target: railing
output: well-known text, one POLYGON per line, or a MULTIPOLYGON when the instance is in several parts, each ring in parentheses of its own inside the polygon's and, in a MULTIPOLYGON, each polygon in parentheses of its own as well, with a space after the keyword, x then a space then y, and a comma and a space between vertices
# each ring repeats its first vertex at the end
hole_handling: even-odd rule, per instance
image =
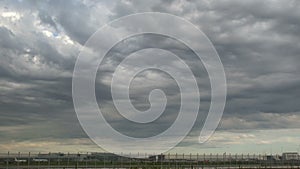
POLYGON ((128 154, 120 156, 110 153, 13 153, 10 152, 6 153, 0 153, 0 169, 30 169, 34 168, 38 169, 51 168, 62 168, 66 169, 70 168, 122 168, 127 169, 132 168, 136 168, 171 169, 177 169, 189 168, 193 169, 204 168, 300 168, 300 161, 298 155, 291 158, 287 158, 280 155, 234 154, 178 154, 149 155, 141 153, 135 154, 128 154))

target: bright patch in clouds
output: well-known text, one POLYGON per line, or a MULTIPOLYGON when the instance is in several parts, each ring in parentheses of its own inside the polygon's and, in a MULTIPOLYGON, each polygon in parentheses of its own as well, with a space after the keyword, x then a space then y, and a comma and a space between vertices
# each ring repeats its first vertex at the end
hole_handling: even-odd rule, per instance
POLYGON ((21 19, 22 15, 16 12, 2 12, 1 16, 4 18, 8 18, 9 19, 13 22, 17 21, 21 19))

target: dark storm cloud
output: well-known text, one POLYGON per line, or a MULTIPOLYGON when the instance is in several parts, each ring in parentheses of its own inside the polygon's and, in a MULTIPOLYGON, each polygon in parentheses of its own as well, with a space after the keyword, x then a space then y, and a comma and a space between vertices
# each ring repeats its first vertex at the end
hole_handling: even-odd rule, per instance
MULTIPOLYGON (((44 26, 45 28, 52 27, 56 28, 56 23, 51 19, 52 17, 35 9, 27 8, 18 6, 20 2, 8 2, 4 12, 9 12, 17 9, 18 15, 22 15, 21 19, 15 22, 10 22, 9 17, 1 20, 3 24, 0 30, 0 34, 1 40, 0 44, 1 56, 0 70, 1 78, 1 93, 0 97, 1 113, 1 129, 10 126, 15 126, 11 130, 7 130, 1 132, 2 137, 1 141, 10 140, 19 140, 51 137, 56 138, 85 137, 77 121, 75 113, 72 107, 71 88, 71 76, 76 56, 75 52, 63 53, 58 48, 61 44, 54 45, 49 38, 43 36, 42 31, 35 27, 34 22, 44 26), (37 14, 40 12, 39 18, 32 18, 27 14, 27 10, 37 14), (27 32, 27 35, 21 32, 27 32)), ((65 44, 64 48, 68 47, 65 44)), ((29 3, 29 1, 23 3, 29 3)))
POLYGON ((50 15, 49 16, 46 12, 40 11, 39 13, 39 17, 42 23, 43 21, 44 24, 48 24, 54 28, 55 28, 56 31, 57 29, 57 25, 56 24, 50 15))
POLYGON ((8 29, 4 27, 0 27, 0 31, 1 37, 0 44, 2 48, 7 49, 11 49, 18 48, 17 43, 18 42, 14 41, 14 37, 15 35, 8 29))
MULTIPOLYGON (((158 88, 164 91, 168 101, 163 115, 152 123, 146 125, 142 124, 137 124, 129 122, 120 116, 111 104, 105 104, 108 100, 110 103, 112 99, 106 97, 111 88, 107 88, 105 93, 96 90, 98 98, 100 102, 100 107, 112 110, 105 115, 107 121, 112 122, 112 126, 117 130, 128 135, 141 137, 156 135, 167 129, 173 122, 176 118, 179 110, 180 102, 180 96, 178 87, 175 80, 169 75, 157 70, 149 70, 139 74, 131 83, 130 89, 130 98, 133 105, 139 110, 145 111, 151 106, 148 98, 151 91, 158 88), (140 130, 142 132, 131 132, 136 129, 140 130), (156 79, 151 78, 151 75, 155 75, 156 79)), ((101 79, 105 79, 105 83, 108 87, 111 83, 108 79, 112 78, 115 68, 129 55, 133 53, 137 54, 139 50, 147 48, 151 51, 151 48, 158 48, 166 50, 176 55, 186 62, 186 64, 190 66, 198 81, 198 83, 201 87, 200 90, 202 96, 201 103, 202 107, 195 128, 198 130, 203 124, 203 118, 207 116, 204 112, 208 112, 210 97, 208 97, 210 89, 208 76, 202 64, 193 51, 182 43, 170 37, 153 34, 144 34, 130 37, 120 42, 114 46, 106 56, 103 61, 98 72, 98 81, 101 85, 101 79)), ((155 52, 147 52, 143 52, 143 59, 136 58, 131 64, 124 66, 135 67, 139 67, 146 64, 157 63, 162 63, 167 67, 174 62, 172 67, 176 67, 177 62, 166 59, 164 61, 163 56, 158 60, 154 60, 152 56, 155 52)), ((121 87, 124 84, 116 84, 121 87)), ((184 79, 189 81, 189 78, 184 79)), ((126 74, 122 75, 126 77, 126 74)))
MULTIPOLYGON (((251 116, 262 112, 272 114, 280 113, 283 117, 290 113, 298 114, 300 107, 297 103, 300 94, 298 88, 300 81, 298 74, 300 72, 299 65, 299 61, 300 45, 298 36, 300 29, 299 20, 300 16, 299 9, 300 5, 298 1, 208 1, 200 1, 196 2, 188 1, 153 1, 153 3, 145 5, 135 4, 126 0, 124 4, 118 4, 115 8, 115 14, 121 13, 126 14, 145 11, 167 12, 175 15, 182 16, 189 20, 204 31, 215 46, 223 63, 227 75, 228 89, 228 99, 225 111, 224 116, 229 118, 234 116, 235 114, 251 116)), ((276 122, 272 123, 274 117, 270 116, 268 125, 263 125, 260 127, 272 128, 272 126, 277 127, 276 122)), ((239 128, 238 125, 234 128, 239 128)), ((293 126, 296 124, 289 124, 293 126)))
MULTIPOLYGON (((46 15, 48 19, 50 15, 54 16, 55 20, 72 39, 78 42, 83 45, 90 36, 105 23, 106 15, 105 11, 102 9, 94 6, 102 6, 104 2, 96 4, 97 3, 91 2, 76 1, 70 2, 64 1, 60 1, 52 1, 44 7, 41 4, 40 7, 44 10, 45 8, 47 13, 48 11, 49 8, 53 9, 46 15)), ((54 24, 50 21, 52 26, 54 24)))
POLYGON ((92 21, 91 23, 91 18, 90 9, 86 6, 84 4, 78 3, 69 3, 65 1, 58 1, 60 2, 56 4, 53 6, 62 7, 66 6, 69 8, 64 8, 64 10, 61 9, 60 13, 57 16, 57 20, 61 25, 67 33, 70 36, 75 40, 82 44, 86 43, 85 42, 89 37, 93 33, 96 31, 96 27, 92 27, 96 25, 89 25, 94 23, 92 21))
MULTIPOLYGON (((227 102, 223 121, 219 129, 227 130, 236 129, 293 128, 300 127, 295 119, 299 119, 300 107, 299 103, 300 68, 299 64, 300 42, 299 38, 300 30, 299 14, 300 2, 291 0, 281 1, 239 1, 235 0, 207 1, 157 1, 117 1, 103 2, 99 3, 90 1, 1 1, 0 38, 0 53, 1 57, 0 68, 0 115, 1 119, 0 128, 4 129, 0 131, 1 138, 12 139, 28 139, 32 137, 77 138, 85 136, 77 121, 72 102, 71 85, 71 77, 75 61, 80 48, 95 31, 110 20, 132 13, 153 11, 158 12, 167 12, 187 19, 201 29, 213 43, 217 50, 223 63, 227 77, 228 89, 227 102), (18 128, 4 128, 16 126, 18 128), (45 129, 51 131, 45 133, 45 129)), ((138 46, 127 46, 123 50, 115 51, 115 56, 107 60, 108 66, 104 67, 100 75, 105 77, 113 71, 114 66, 126 52, 144 45, 143 43, 155 43, 186 56, 186 61, 195 70, 199 69, 198 65, 190 57, 190 53, 175 45, 164 41, 154 42, 150 40, 143 42, 137 42, 138 46)), ((106 103, 111 99, 108 85, 101 80, 97 80, 96 91, 106 103)), ((207 80, 203 80, 203 71, 196 72, 199 82, 203 86, 199 88, 205 93, 209 87, 207 80)), ((147 100, 133 97, 133 101, 137 105, 149 106, 147 100)), ((114 124, 121 128, 127 128, 115 118, 114 124)), ((203 102, 209 102, 210 97, 204 94, 203 102)), ((166 90, 171 93, 175 90, 171 87, 166 90)), ((210 104, 205 103, 203 110, 207 109, 210 104)))

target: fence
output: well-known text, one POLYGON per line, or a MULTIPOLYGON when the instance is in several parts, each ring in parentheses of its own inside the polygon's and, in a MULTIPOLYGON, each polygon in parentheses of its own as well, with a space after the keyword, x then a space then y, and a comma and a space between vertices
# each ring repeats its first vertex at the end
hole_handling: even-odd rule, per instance
POLYGON ((300 162, 298 153, 284 153, 281 155, 234 154, 171 154, 149 155, 141 153, 135 154, 125 154, 121 156, 110 153, 11 153, 9 152, 0 154, 0 169, 29 169, 34 168, 38 169, 49 168, 60 168, 64 169, 79 168, 120 168, 124 169, 143 168, 154 168, 166 169, 189 168, 193 169, 204 168, 300 168, 300 162))

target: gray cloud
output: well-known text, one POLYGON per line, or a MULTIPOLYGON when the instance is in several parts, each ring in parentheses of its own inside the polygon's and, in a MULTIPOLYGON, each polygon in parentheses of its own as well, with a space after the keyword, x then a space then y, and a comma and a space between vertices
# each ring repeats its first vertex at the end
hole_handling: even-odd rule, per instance
MULTIPOLYGON (((79 50, 89 37, 99 28, 109 21, 128 14, 151 11, 169 13, 186 18, 202 30, 213 43, 221 58, 227 76, 228 90, 227 102, 223 120, 218 130, 230 130, 280 129, 299 128, 297 122, 300 109, 299 101, 300 93, 299 88, 300 80, 299 76, 300 68, 299 63, 300 43, 299 39, 300 29, 299 14, 300 2, 295 0, 277 1, 239 1, 235 0, 209 1, 156 1, 141 1, 133 3, 132 1, 108 2, 78 1, 0 1, 0 53, 1 57, 0 68, 0 115, 1 119, 0 128, 1 142, 12 140, 29 140, 33 138, 83 138, 87 137, 82 130, 76 118, 72 103, 71 84, 72 73, 79 50)), ((144 45, 154 43, 186 56, 185 60, 195 72, 204 95, 201 111, 206 112, 209 106, 210 98, 209 94, 210 88, 205 72, 194 61, 190 53, 178 45, 162 40, 158 42, 154 39, 140 42, 135 38, 137 46, 131 46, 126 43, 118 50, 112 52, 113 57, 109 57, 99 71, 96 89, 99 98, 109 106, 111 98, 108 84, 102 81, 112 73, 114 66, 120 62, 124 54, 144 45)), ((132 89, 134 104, 141 109, 145 109, 150 106, 147 101, 148 92, 142 92, 132 89)), ((172 94, 176 93, 176 87, 166 84, 170 80, 168 76, 161 76, 166 79, 164 86, 166 91, 172 94)), ((116 118, 112 121, 115 126, 128 131, 133 130, 116 118)), ((196 136, 204 119, 199 118, 199 123, 192 132, 191 136, 196 136)), ((171 102, 170 111, 174 110, 178 106, 176 99, 171 102)), ((148 91, 155 86, 146 86, 138 86, 139 90, 144 87, 148 91)), ((161 120, 169 123, 174 116, 161 120)), ((141 80, 147 80, 146 74, 141 74, 141 80)))

